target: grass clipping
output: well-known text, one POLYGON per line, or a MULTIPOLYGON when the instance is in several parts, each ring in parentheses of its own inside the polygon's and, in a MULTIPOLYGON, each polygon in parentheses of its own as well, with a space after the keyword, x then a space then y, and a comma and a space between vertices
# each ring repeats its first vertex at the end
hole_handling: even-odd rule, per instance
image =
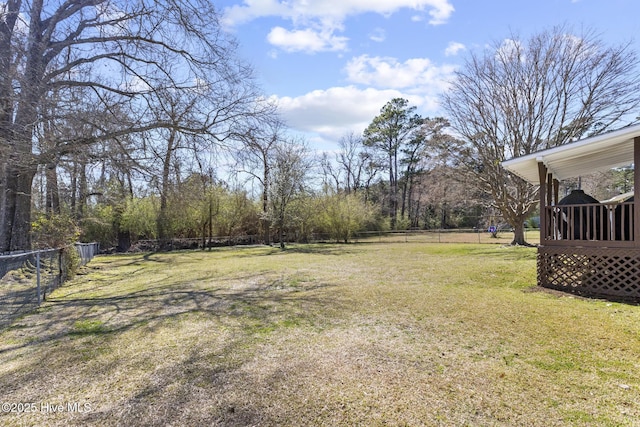
POLYGON ((266 425, 572 425, 633 425, 640 417, 640 308, 633 306, 530 291, 535 283, 535 249, 481 245, 400 243, 392 244, 297 246, 283 252, 266 247, 194 252, 99 257, 90 264, 91 271, 57 290, 35 313, 24 316, 0 333, 0 386, 3 402, 0 425, 266 425))

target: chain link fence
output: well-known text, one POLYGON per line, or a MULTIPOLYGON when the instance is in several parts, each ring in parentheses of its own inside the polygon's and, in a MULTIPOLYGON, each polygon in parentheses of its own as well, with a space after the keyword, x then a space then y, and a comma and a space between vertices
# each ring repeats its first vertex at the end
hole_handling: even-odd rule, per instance
POLYGON ((99 244, 94 242, 95 243, 76 243, 75 246, 76 249, 80 258, 80 265, 86 265, 94 256, 98 254, 100 249, 99 244))
MULTIPOLYGON (((407 242, 418 243, 451 243, 482 244, 509 244, 513 239, 514 235, 510 227, 496 230, 470 229, 443 229, 421 230, 386 231, 382 232, 355 232, 350 241, 363 243, 368 242, 393 243, 407 242)), ((539 243, 539 229, 526 228, 524 232, 526 241, 533 244, 539 243)))
MULTIPOLYGON (((418 230, 378 231, 367 231, 355 232, 350 235, 348 242, 357 243, 398 243, 402 242, 427 243, 510 244, 514 236, 511 228, 503 228, 492 229, 440 229, 418 230)), ((131 245, 129 252, 147 252, 214 248, 222 246, 237 246, 263 244, 264 240, 262 236, 256 235, 240 235, 236 236, 215 236, 210 239, 194 238, 178 238, 164 241, 154 240, 138 240, 131 245)), ((341 243, 345 241, 336 238, 327 233, 312 233, 307 235, 287 234, 285 238, 285 243, 341 243)), ((526 241, 532 244, 539 244, 539 228, 525 228, 524 232, 526 241)), ((271 236, 270 244, 279 244, 278 237, 275 233, 271 236)))
POLYGON ((62 284, 68 277, 69 272, 72 267, 71 262, 77 262, 81 265, 86 265, 98 252, 99 248, 97 243, 82 244, 78 243, 73 247, 17 253, 0 256, 0 328, 5 327, 18 317, 36 308, 51 292, 62 284), (78 257, 70 257, 65 251, 77 251, 78 257))

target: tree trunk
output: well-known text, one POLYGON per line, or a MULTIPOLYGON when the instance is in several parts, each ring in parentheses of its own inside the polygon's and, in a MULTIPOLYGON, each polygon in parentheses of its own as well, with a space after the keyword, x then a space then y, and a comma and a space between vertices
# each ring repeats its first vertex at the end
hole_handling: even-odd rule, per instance
POLYGON ((511 245, 527 246, 528 247, 537 246, 534 244, 532 244, 526 241, 525 236, 525 232, 524 219, 523 221, 519 221, 517 226, 513 227, 514 235, 511 245))
POLYGON ((26 250, 31 249, 31 199, 32 185, 36 172, 36 167, 21 168, 10 165, 6 165, 6 188, 5 188, 2 224, 0 228, 0 241, 2 245, 0 252, 26 250))
POLYGON ((396 229, 397 215, 397 184, 394 180, 393 156, 391 154, 389 157, 389 183, 390 185, 389 190, 390 192, 389 205, 390 213, 389 211, 391 229, 394 230, 396 229))
POLYGON ((213 233, 213 202, 212 197, 213 196, 209 195, 209 210, 208 227, 208 231, 209 249, 211 249, 213 233))
POLYGON ((60 214, 60 203, 57 170, 55 165, 48 165, 45 170, 46 184, 46 202, 45 202, 47 214, 52 215, 60 214))
MULTIPOLYGON (((9 127, 14 130, 1 129, 3 134, 8 131, 8 141, 2 143, 10 147, 9 163, 7 171, 6 189, 7 193, 5 215, 0 226, 2 233, 0 239, 3 244, 2 250, 31 250, 31 197, 33 180, 37 171, 32 151, 33 135, 33 130, 38 117, 38 107, 42 93, 42 79, 46 65, 43 52, 47 43, 43 39, 43 29, 44 25, 40 17, 43 7, 43 0, 34 0, 31 6, 31 18, 29 23, 28 50, 24 67, 25 80, 22 84, 13 121, 13 126, 9 127)), ((4 117, 2 121, 3 127, 7 124, 4 117)))
POLYGON ((271 225, 269 219, 268 220, 269 188, 270 170, 268 162, 268 159, 265 154, 262 159, 263 161, 263 192, 262 197, 263 207, 262 205, 263 213, 263 217, 261 221, 264 235, 264 244, 269 246, 271 242, 270 235, 270 229, 271 225))
MULTIPOLYGON (((206 239, 207 234, 206 232, 207 226, 207 222, 204 222, 202 225, 201 230, 202 248, 203 252, 206 248, 207 246, 207 237, 206 239)), ((209 249, 211 248, 210 246, 209 249)))
MULTIPOLYGON (((535 246, 526 242, 524 233, 525 227, 525 220, 528 218, 535 206, 533 203, 528 210, 520 209, 515 213, 513 209, 509 210, 505 208, 501 208, 500 211, 514 231, 514 237, 510 245, 531 246, 535 246)), ((523 189, 518 191, 524 191, 523 189)))
POLYGON ((440 228, 443 229, 449 228, 447 227, 448 219, 447 221, 448 213, 447 202, 443 202, 441 209, 440 228))
POLYGON ((168 198, 169 186, 170 164, 173 154, 176 135, 172 130, 167 141, 167 149, 164 156, 163 163, 163 167, 161 180, 160 201, 160 206, 157 221, 157 230, 160 249, 163 250, 165 247, 169 238, 168 233, 168 198))
POLYGON ((88 189, 86 169, 86 164, 83 160, 79 165, 79 169, 78 194, 77 206, 78 218, 82 219, 85 215, 87 203, 88 195, 88 189))
POLYGON ((119 230, 117 234, 117 239, 118 241, 116 250, 119 252, 125 252, 129 250, 131 246, 131 235, 129 231, 125 231, 119 230))
POLYGON ((408 173, 405 177, 404 182, 402 186, 402 190, 400 208, 400 216, 403 221, 406 215, 407 203, 407 198, 409 187, 408 173))
POLYGON ((526 242, 524 232, 524 223, 523 221, 519 221, 514 227, 514 236, 513 240, 510 245, 532 246, 530 244, 526 242))
POLYGON ((72 216, 77 220, 82 218, 78 215, 77 204, 77 171, 78 163, 73 161, 73 168, 71 172, 70 183, 70 208, 72 216))
POLYGON ((282 218, 279 222, 280 222, 279 232, 280 248, 282 250, 286 249, 285 248, 285 244, 284 237, 285 239, 284 230, 284 222, 282 218))

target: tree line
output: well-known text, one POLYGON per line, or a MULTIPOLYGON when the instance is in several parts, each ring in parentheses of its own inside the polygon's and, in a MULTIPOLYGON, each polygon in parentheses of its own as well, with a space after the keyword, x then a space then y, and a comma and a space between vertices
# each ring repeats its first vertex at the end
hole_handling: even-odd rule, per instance
MULTIPOLYGON (((640 100, 637 54, 628 45, 608 47, 589 31, 576 36, 566 27, 553 28, 525 40, 514 35, 479 54, 471 54, 440 100, 447 117, 421 117, 405 98, 390 99, 362 133, 345 133, 336 153, 313 154, 303 139, 291 135, 274 105, 260 92, 253 69, 237 55, 237 42, 220 28, 218 11, 208 0, 117 0, 11 1, 0 3, 0 252, 15 251, 81 237, 125 250, 137 239, 156 239, 162 244, 177 238, 196 238, 208 243, 216 236, 256 235, 263 244, 307 239, 314 233, 324 233, 339 241, 348 241, 356 231, 417 228, 484 227, 501 219, 515 229, 514 243, 524 244, 523 224, 536 208, 537 189, 506 173, 499 164, 502 160, 612 129, 634 115, 640 100)), ((605 191, 618 191, 613 183, 605 191)))
MULTIPOLYGON (((137 240, 157 240, 160 245, 171 245, 173 239, 197 239, 199 247, 218 244, 215 240, 221 236, 253 242, 284 244, 288 241, 308 241, 317 235, 346 243, 359 231, 391 230, 391 215, 397 216, 396 229, 409 228, 475 227, 483 213, 479 203, 470 204, 475 193, 460 185, 457 193, 446 181, 452 172, 445 163, 434 161, 429 167, 426 156, 420 156, 420 164, 411 164, 403 155, 399 191, 400 205, 413 207, 393 213, 387 204, 391 197, 388 184, 381 176, 386 166, 379 162, 380 153, 365 142, 364 137, 347 134, 339 142, 340 149, 332 156, 313 153, 303 141, 279 134, 284 128, 268 128, 270 133, 254 134, 243 143, 235 145, 226 152, 205 160, 202 151, 186 150, 167 158, 167 163, 156 163, 159 169, 168 170, 168 174, 149 174, 137 168, 114 168, 109 158, 87 163, 80 173, 70 165, 59 170, 63 178, 58 188, 60 199, 57 210, 49 210, 47 191, 36 191, 36 240, 52 245, 60 244, 60 235, 78 234, 82 240, 99 241, 105 248, 113 246, 125 251, 137 240), (221 156, 226 161, 224 178, 219 176, 215 165, 221 164, 221 156)), ((47 186, 46 168, 36 175, 35 186, 45 190, 47 186)), ((422 127, 417 133, 424 136, 422 127)))

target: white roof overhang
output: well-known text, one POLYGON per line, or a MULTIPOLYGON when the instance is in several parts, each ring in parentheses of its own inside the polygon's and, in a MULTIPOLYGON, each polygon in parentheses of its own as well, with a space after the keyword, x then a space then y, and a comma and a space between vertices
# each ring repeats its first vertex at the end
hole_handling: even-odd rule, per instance
POLYGON ((539 184, 539 174, 538 163, 542 162, 555 179, 561 180, 589 174, 600 171, 605 171, 613 168, 628 166, 634 162, 634 137, 640 137, 640 123, 620 129, 553 148, 508 160, 502 163, 504 168, 533 184, 539 184))

